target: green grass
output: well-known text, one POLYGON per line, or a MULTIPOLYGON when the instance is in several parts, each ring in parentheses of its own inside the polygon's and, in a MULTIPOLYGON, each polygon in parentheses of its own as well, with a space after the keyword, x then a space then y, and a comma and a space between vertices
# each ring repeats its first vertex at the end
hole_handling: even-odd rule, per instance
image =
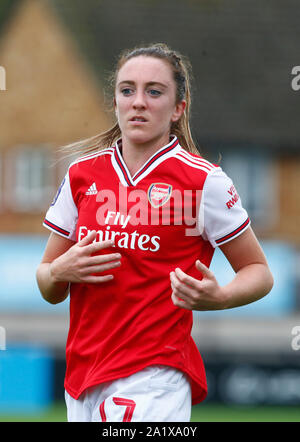
POLYGON ((17 414, 0 414, 0 422, 67 422, 66 413, 66 407, 64 402, 58 402, 53 405, 46 410, 39 413, 32 414, 30 413, 25 414, 25 413, 21 414, 15 413, 17 414))
MULTIPOLYGON (((229 406, 221 404, 204 404, 192 407, 192 413, 191 422, 300 422, 300 407, 258 406, 254 407, 238 406, 229 406)), ((47 410, 38 414, 0 414, 0 422, 66 422, 66 406, 63 402, 55 404, 47 410)))
POLYGON ((247 406, 230 406, 222 404, 207 404, 203 405, 193 406, 191 420, 193 422, 300 422, 300 407, 292 406, 252 406, 254 407, 247 406))

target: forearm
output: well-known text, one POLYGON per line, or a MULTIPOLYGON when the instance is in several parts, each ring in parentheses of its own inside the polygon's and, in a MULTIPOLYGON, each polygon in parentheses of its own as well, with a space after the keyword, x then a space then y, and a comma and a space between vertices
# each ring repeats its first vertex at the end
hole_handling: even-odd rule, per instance
POLYGON ((38 286, 43 297, 46 301, 52 304, 56 304, 61 302, 65 300, 68 295, 69 289, 69 282, 59 282, 55 280, 51 271, 51 263, 41 263, 38 268, 36 274, 38 286))
POLYGON ((267 265, 256 263, 250 264, 240 269, 232 281, 221 288, 225 300, 224 305, 224 309, 227 309, 242 306, 253 302, 263 297, 269 293, 273 285, 273 277, 267 265))

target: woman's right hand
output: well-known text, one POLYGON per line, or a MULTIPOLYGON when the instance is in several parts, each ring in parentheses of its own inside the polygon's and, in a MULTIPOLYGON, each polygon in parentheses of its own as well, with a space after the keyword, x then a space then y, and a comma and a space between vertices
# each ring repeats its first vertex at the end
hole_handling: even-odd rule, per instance
POLYGON ((96 230, 92 231, 80 241, 76 243, 64 253, 52 261, 49 267, 49 275, 53 283, 65 282, 78 283, 102 283, 113 279, 113 275, 109 274, 101 275, 103 272, 120 266, 121 255, 118 253, 103 254, 94 256, 93 255, 98 252, 114 245, 113 241, 94 242, 97 234, 96 230))

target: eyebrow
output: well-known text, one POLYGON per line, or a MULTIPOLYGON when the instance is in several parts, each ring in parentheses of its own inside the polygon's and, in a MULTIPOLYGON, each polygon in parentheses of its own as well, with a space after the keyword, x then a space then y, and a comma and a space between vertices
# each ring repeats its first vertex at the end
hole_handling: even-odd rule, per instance
MULTIPOLYGON (((147 86, 151 86, 158 85, 166 89, 168 86, 166 84, 156 81, 151 81, 146 83, 147 86)), ((123 80, 125 81, 121 81, 118 85, 119 86, 123 84, 125 84, 134 85, 135 83, 134 81, 128 80, 123 80)))

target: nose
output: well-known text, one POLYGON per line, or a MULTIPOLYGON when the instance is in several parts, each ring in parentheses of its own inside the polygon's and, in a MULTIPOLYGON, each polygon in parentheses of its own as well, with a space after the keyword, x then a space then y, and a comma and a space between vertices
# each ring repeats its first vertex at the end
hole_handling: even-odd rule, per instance
POLYGON ((144 92, 145 91, 137 89, 135 95, 134 94, 133 107, 135 109, 144 109, 146 106, 146 104, 144 92))

